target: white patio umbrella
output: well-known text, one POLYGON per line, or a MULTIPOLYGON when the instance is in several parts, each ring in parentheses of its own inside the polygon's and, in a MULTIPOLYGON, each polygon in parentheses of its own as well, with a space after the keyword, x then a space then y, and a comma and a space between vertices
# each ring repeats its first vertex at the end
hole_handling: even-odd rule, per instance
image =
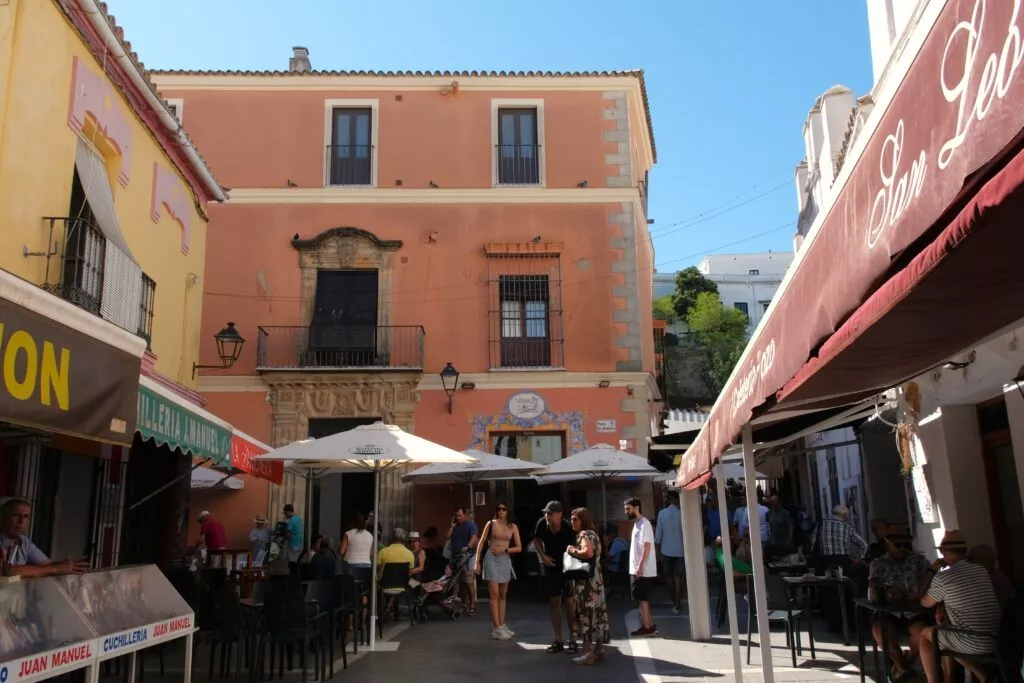
POLYGON ((609 479, 631 477, 652 478, 658 476, 660 472, 637 455, 618 449, 611 445, 601 443, 562 459, 535 473, 534 478, 541 484, 556 483, 590 478, 600 481, 602 497, 602 521, 607 522, 607 503, 606 484, 609 479))
MULTIPOLYGON (((359 470, 372 472, 374 476, 374 511, 379 508, 380 472, 419 463, 471 463, 474 458, 409 433, 396 426, 377 422, 319 439, 297 442, 256 457, 254 460, 276 460, 288 462, 292 470, 307 470, 311 476, 330 470, 359 470)), ((377 572, 373 570, 371 584, 371 610, 370 649, 375 647, 377 597, 376 590, 377 572)), ((373 527, 373 549, 378 547, 377 524, 373 527)))
POLYGON ((471 449, 462 452, 466 455, 473 458, 476 462, 462 463, 435 463, 418 468, 402 476, 403 482, 426 483, 448 483, 457 482, 470 484, 470 509, 474 509, 474 484, 478 482, 525 478, 542 467, 538 464, 509 457, 490 454, 479 450, 471 449))

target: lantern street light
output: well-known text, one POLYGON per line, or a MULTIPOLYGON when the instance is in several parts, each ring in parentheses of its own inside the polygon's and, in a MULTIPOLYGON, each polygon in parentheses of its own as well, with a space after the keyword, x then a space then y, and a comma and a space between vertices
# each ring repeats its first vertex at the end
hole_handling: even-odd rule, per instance
POLYGON ((440 373, 442 385, 448 400, 449 415, 453 413, 453 398, 458 386, 459 372, 449 361, 440 373))
POLYGON ((199 369, 228 369, 237 362, 246 340, 238 333, 234 322, 228 322, 225 328, 214 336, 217 346, 218 354, 221 361, 220 365, 205 365, 193 364, 193 378, 194 380, 199 369))

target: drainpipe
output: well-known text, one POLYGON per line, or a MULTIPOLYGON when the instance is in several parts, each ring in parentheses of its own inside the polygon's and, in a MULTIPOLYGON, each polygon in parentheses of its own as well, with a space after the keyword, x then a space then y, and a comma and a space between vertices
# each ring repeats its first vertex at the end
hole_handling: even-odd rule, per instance
POLYGON ((106 48, 114 59, 120 63, 133 83, 143 94, 147 102, 157 113, 163 126, 173 134, 209 193, 217 202, 224 202, 229 198, 217 182, 189 139, 178 121, 171 113, 165 103, 126 53, 121 43, 98 6, 96 0, 77 0, 78 5, 90 23, 104 41, 106 48))

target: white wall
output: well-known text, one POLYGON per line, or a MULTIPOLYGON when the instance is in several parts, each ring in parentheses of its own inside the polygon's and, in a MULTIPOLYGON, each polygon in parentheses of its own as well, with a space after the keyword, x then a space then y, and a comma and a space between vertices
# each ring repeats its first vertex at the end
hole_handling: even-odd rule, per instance
POLYGON ((821 497, 823 515, 829 515, 834 506, 840 504, 848 505, 853 513, 850 520, 863 536, 867 531, 867 522, 869 515, 864 509, 864 483, 861 475, 860 450, 857 444, 828 447, 829 444, 838 444, 856 440, 856 434, 852 428, 842 428, 819 433, 807 438, 807 445, 814 448, 825 447, 815 451, 813 459, 817 472, 819 490, 817 495, 821 497), (830 486, 828 466, 829 454, 834 454, 838 478, 838 498, 833 497, 830 486))
POLYGON ((877 85, 890 61, 895 47, 910 27, 919 5, 923 4, 929 0, 867 0, 869 33, 874 81, 877 85))

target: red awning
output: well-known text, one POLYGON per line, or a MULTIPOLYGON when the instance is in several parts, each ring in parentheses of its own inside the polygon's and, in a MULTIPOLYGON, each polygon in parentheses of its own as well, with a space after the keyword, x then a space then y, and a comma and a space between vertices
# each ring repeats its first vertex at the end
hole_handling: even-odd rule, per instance
POLYGON ((680 467, 679 483, 685 486, 707 471, 753 416, 774 409, 777 393, 793 379, 781 396, 790 408, 796 403, 838 405, 907 379, 994 331, 1002 312, 978 312, 988 297, 1005 298, 1009 292, 991 293, 999 274, 986 275, 988 250, 1001 247, 1003 260, 1017 255, 1004 212, 998 205, 1016 195, 1018 164, 1005 162, 1024 125, 1024 78, 1021 71, 1024 47, 1016 38, 1024 27, 1024 17, 1013 14, 1015 3, 951 0, 945 6, 884 113, 872 112, 878 122, 836 198, 810 235, 766 316, 680 467), (882 321, 886 325, 864 339, 869 355, 848 356, 842 387, 830 383, 828 374, 812 381, 814 373, 882 321), (953 304, 981 318, 978 325, 962 326, 953 304), (936 283, 935 289, 913 295, 917 283, 936 283), (928 333, 900 332, 906 326, 924 324, 928 333), (928 342, 928 354, 905 344, 928 342), (950 280, 939 273, 950 267, 950 280), (870 298, 874 303, 858 312, 870 298))
POLYGON ((801 405, 862 391, 888 388, 916 376, 1024 317, 1024 232, 1019 224, 1024 213, 1024 152, 1020 152, 993 180, 986 184, 935 241, 922 251, 909 265, 876 291, 779 393, 778 407, 801 405))
POLYGON ((231 451, 230 455, 232 467, 252 476, 264 479, 277 484, 281 484, 283 479, 283 462, 275 461, 253 460, 254 457, 269 452, 271 448, 234 429, 231 439, 231 451))

